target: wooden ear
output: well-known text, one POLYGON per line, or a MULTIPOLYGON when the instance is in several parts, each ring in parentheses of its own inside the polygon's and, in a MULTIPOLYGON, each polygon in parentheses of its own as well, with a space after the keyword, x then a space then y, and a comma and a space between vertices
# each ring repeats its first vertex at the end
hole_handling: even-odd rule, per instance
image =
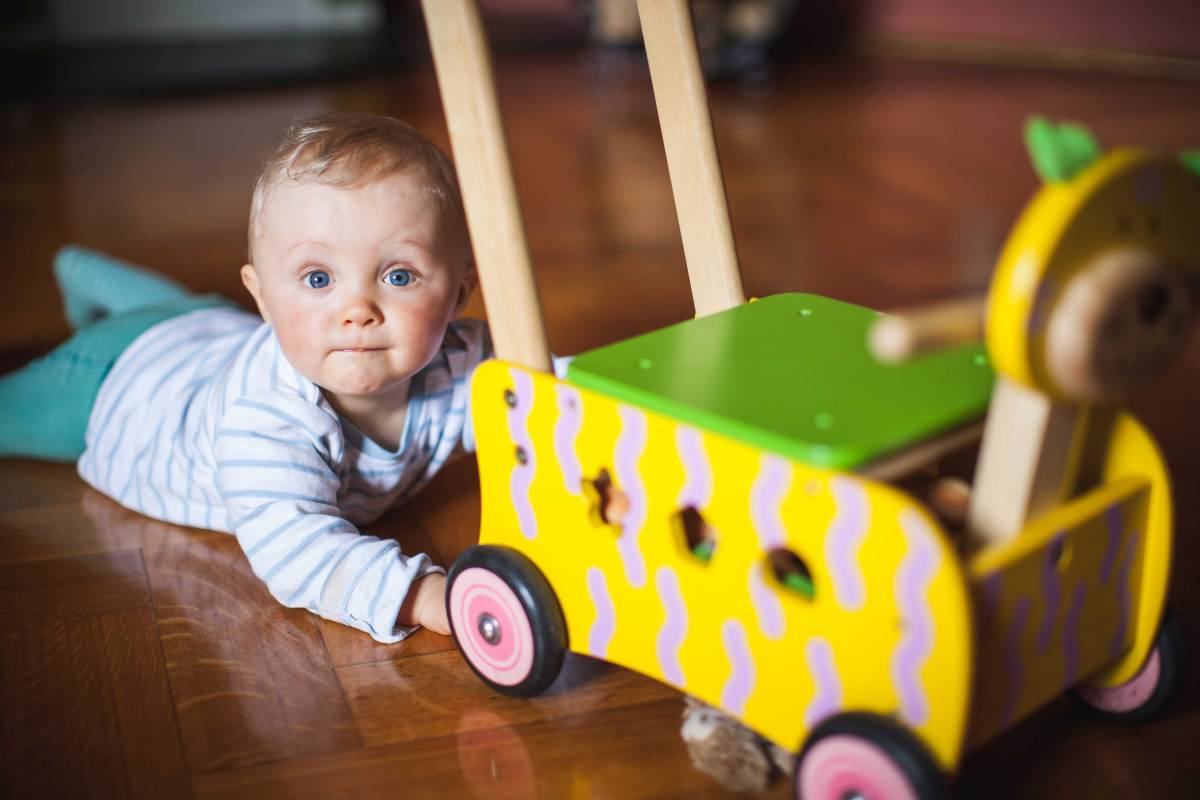
POLYGON ((1099 145, 1090 132, 1082 126, 1071 123, 1055 124, 1041 117, 1033 117, 1027 121, 1025 131, 1025 142, 1035 169, 1043 181, 1049 183, 1069 181, 1099 159, 1101 154, 1099 145))

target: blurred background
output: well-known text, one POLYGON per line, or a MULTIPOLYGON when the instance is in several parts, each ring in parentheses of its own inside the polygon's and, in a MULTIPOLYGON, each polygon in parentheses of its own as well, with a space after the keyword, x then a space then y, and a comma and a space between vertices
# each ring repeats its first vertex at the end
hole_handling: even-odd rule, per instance
MULTIPOLYGON (((3 79, 7 94, 23 97, 106 95, 119 93, 239 87, 328 77, 380 66, 399 67, 420 60, 425 50, 416 0, 8 0, 0 10, 0 45, 4 53, 3 79)), ((929 57, 1196 74, 1200 50, 1200 5, 1190 0, 1056 0, 694 0, 698 30, 712 75, 763 77, 763 62, 849 47, 866 47, 929 57)), ((503 48, 579 48, 589 41, 634 46, 638 38, 635 0, 482 0, 495 44, 503 48)))
MULTIPOLYGON (((1018 139, 1022 119, 1035 112, 1093 123, 1102 140, 1178 148, 1200 143, 1200 4, 1192 0, 694 0, 692 5, 706 73, 711 77, 714 117, 748 289, 756 293, 808 287, 880 307, 983 287, 994 253, 1034 183, 1018 139)), ((194 287, 244 298, 237 282, 249 189, 260 159, 289 117, 342 107, 404 117, 448 146, 418 0, 6 0, 0 7, 1 236, 19 266, 21 292, 2 301, 1 361, 9 365, 48 347, 65 333, 47 265, 54 250, 67 241, 97 247, 177 275, 194 287)), ((559 350, 593 344, 610 332, 576 325, 575 288, 593 265, 636 273, 663 293, 648 311, 660 323, 688 314, 673 210, 633 0, 482 0, 535 264, 550 285, 561 279, 563 293, 547 316, 559 350)))

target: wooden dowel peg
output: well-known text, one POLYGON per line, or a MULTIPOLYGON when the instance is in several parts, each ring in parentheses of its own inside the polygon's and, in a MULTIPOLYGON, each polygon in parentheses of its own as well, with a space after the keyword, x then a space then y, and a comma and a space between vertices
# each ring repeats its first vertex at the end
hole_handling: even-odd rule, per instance
POLYGON ((895 363, 903 361, 925 352, 979 340, 983 336, 986 298, 973 296, 905 311, 899 311, 882 316, 872 327, 869 334, 869 344, 876 358, 884 362, 895 363))

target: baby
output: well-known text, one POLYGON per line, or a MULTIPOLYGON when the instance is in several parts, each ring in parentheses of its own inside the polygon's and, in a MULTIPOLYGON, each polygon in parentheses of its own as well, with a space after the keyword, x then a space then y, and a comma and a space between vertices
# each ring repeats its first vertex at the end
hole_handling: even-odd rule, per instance
POLYGON ((26 421, 0 428, 0 454, 78 460, 79 473, 88 483, 131 509, 168 522, 234 533, 257 574, 280 602, 361 629, 380 642, 396 642, 420 626, 448 634, 444 572, 424 554, 405 556, 395 541, 368 536, 359 529, 422 487, 458 447, 474 449, 468 406, 468 375, 491 351, 485 325, 479 321, 455 320, 477 282, 453 166, 435 146, 403 122, 368 115, 333 113, 293 123, 259 175, 251 202, 248 263, 240 273, 263 318, 241 311, 217 297, 195 297, 168 280, 75 247, 62 250, 56 260, 56 274, 75 336, 48 356, 0 380, 0 419, 26 421))

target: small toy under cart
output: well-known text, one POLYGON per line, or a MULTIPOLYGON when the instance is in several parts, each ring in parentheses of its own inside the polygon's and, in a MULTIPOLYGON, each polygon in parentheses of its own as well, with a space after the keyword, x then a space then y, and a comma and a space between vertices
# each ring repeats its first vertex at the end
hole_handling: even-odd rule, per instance
POLYGON ((1161 710, 1182 678, 1182 640, 1165 604, 1172 545, 1171 488, 1153 437, 1115 403, 1163 372, 1184 349, 1200 304, 1200 172, 1195 157, 1100 149, 1085 129, 1033 121, 1026 137, 1044 185, 1020 217, 1000 258, 986 301, 895 316, 804 293, 744 301, 685 0, 641 0, 639 4, 698 318, 578 355, 563 380, 552 375, 477 12, 468 0, 425 0, 426 15, 498 355, 475 372, 471 397, 483 499, 480 541, 451 567, 447 606, 456 642, 479 678, 506 695, 534 696, 555 681, 567 650, 606 660, 669 683, 781 753, 801 798, 940 798, 963 755, 1067 690, 1107 716, 1136 721, 1161 710), (939 470, 966 452, 976 464, 971 484, 939 484, 939 470), (959 488, 957 505, 938 491, 959 488))

